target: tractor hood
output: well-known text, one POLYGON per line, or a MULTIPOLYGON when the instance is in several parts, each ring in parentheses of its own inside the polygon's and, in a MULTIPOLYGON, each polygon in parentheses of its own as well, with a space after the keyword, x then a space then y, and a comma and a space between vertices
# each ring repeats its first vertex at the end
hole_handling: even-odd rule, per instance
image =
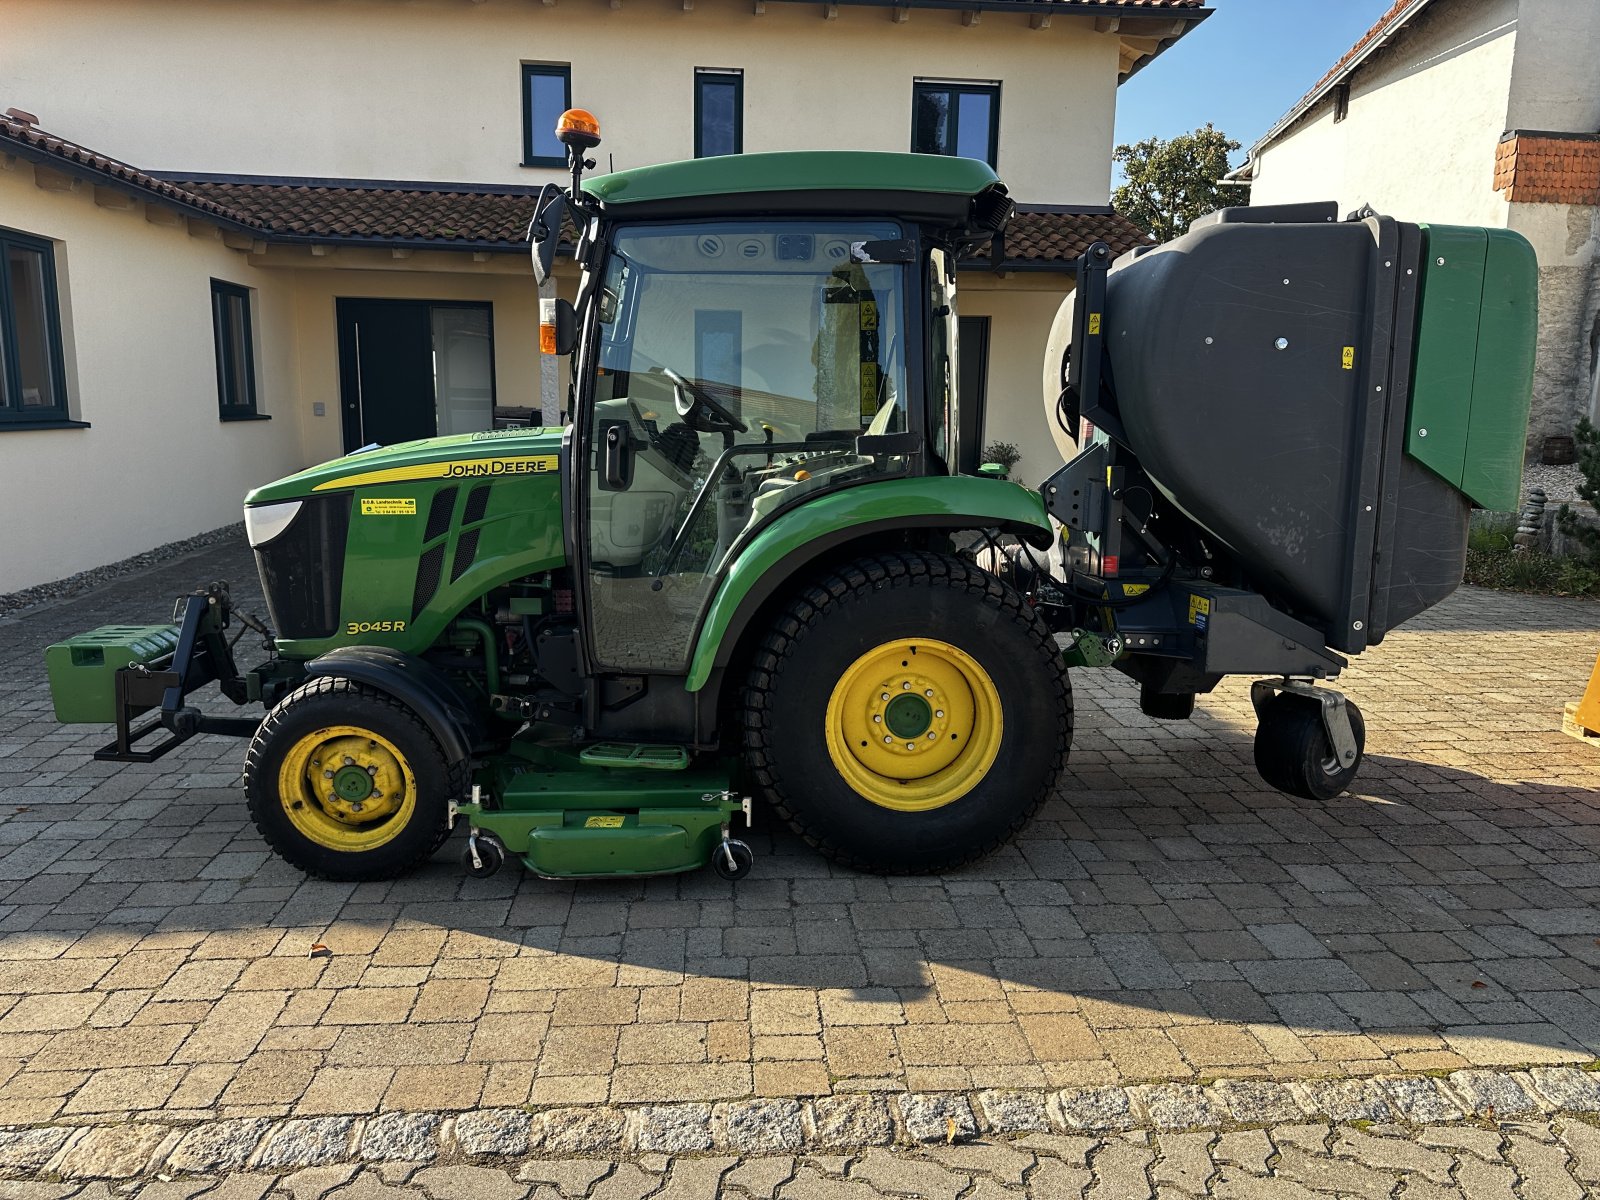
POLYGON ((245 505, 252 506, 374 485, 450 479, 483 479, 532 474, 549 474, 558 471, 562 431, 553 427, 491 431, 423 439, 354 453, 318 465, 252 490, 245 498, 245 505))

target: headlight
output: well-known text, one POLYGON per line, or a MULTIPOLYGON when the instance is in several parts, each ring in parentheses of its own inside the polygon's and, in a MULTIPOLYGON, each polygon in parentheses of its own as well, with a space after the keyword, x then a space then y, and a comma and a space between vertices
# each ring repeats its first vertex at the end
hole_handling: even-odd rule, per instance
POLYGON ((296 517, 304 501, 296 500, 257 506, 248 506, 243 510, 248 542, 252 548, 259 548, 280 535, 296 517))

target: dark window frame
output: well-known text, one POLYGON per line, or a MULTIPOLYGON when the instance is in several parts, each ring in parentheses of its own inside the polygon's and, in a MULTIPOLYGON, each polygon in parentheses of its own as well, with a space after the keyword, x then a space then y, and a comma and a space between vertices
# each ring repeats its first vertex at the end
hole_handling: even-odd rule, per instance
POLYGON ((210 282, 215 364, 217 378, 219 419, 224 422, 271 419, 259 411, 254 342, 252 289, 213 277, 210 282), (231 345, 232 326, 225 317, 226 301, 239 300, 243 311, 243 376, 248 396, 243 400, 230 396, 232 381, 236 378, 237 357, 242 348, 231 345))
MULTIPOLYGON (((535 131, 533 105, 533 79, 539 77, 560 78, 564 86, 563 111, 572 107, 571 63, 525 63, 521 64, 521 83, 523 142, 522 166, 543 168, 567 166, 565 155, 541 156, 534 153, 535 131)), ((553 120, 548 128, 555 128, 553 120)))
POLYGON ((1333 91, 1333 123, 1341 123, 1348 117, 1350 94, 1350 85, 1348 81, 1343 81, 1336 85, 1333 91))
POLYGON ((913 83, 911 133, 911 149, 913 153, 939 154, 933 150, 922 150, 917 147, 917 107, 922 95, 933 93, 948 93, 952 100, 948 111, 951 125, 949 142, 952 146, 959 145, 959 104, 955 98, 963 94, 982 95, 991 98, 986 162, 995 169, 998 165, 1001 91, 1000 81, 963 81, 924 79, 915 79, 913 83))
POLYGON ((731 82, 735 90, 734 109, 733 154, 743 154, 744 112, 744 70, 731 68, 696 68, 694 76, 694 157, 698 159, 709 156, 704 153, 703 84, 710 82, 725 87, 731 82))
POLYGON ((0 314, 0 363, 3 367, 3 382, 0 386, 0 429, 67 427, 82 427, 85 423, 71 420, 70 416, 54 244, 51 240, 0 227, 0 314), (46 347, 51 373, 53 396, 50 406, 22 407, 20 355, 15 324, 9 249, 13 246, 40 254, 44 295, 46 347))

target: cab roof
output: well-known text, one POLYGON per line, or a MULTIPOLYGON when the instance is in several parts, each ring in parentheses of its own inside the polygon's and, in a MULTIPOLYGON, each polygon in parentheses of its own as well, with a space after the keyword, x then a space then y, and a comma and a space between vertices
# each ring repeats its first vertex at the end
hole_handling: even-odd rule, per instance
POLYGON ((924 154, 862 151, 802 151, 731 155, 665 163, 616 172, 585 180, 583 188, 614 216, 632 218, 656 216, 794 212, 872 212, 955 225, 968 224, 979 196, 1005 197, 1005 188, 990 165, 974 159, 924 154))

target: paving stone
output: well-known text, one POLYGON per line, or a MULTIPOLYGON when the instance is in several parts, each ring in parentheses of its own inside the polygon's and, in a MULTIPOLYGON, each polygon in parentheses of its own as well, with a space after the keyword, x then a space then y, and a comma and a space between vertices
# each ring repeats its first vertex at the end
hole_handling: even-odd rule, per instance
POLYGON ((351 1181, 361 1169, 359 1162, 306 1168, 294 1172, 280 1181, 278 1186, 280 1190, 287 1191, 294 1200, 318 1200, 351 1181))
POLYGON ((411 1182, 434 1200, 523 1200, 531 1190, 528 1184, 514 1179, 502 1169, 468 1165, 428 1166, 413 1176, 411 1182))
POLYGON ((628 1141, 636 1150, 678 1153, 711 1149, 713 1142, 711 1127, 711 1106, 704 1104, 641 1106, 629 1115, 628 1141))
POLYGON ((108 1178, 123 1179, 141 1175, 158 1159, 163 1149, 178 1140, 179 1132, 169 1126, 154 1124, 131 1124, 116 1126, 98 1126, 87 1129, 67 1144, 48 1165, 51 1173, 67 1178, 86 1179, 108 1178))
POLYGON ((1376 1080, 1394 1109, 1402 1119, 1414 1124, 1442 1123, 1461 1119, 1466 1113, 1435 1079, 1423 1076, 1383 1076, 1376 1080))
POLYGON ((1277 1152, 1265 1130, 1245 1130, 1220 1134, 1213 1152, 1213 1157, 1216 1163, 1235 1165, 1255 1175, 1266 1175, 1269 1169, 1267 1165, 1268 1160, 1277 1152))
POLYGON ((1153 1126, 1161 1130, 1178 1130, 1214 1126, 1226 1120, 1227 1112, 1203 1087, 1187 1084, 1165 1084, 1161 1085, 1141 1085, 1127 1090, 1138 1112, 1142 1111, 1153 1126))
POLYGON ((1394 1121, 1396 1114, 1383 1088, 1374 1080, 1355 1079, 1351 1080, 1304 1080, 1291 1085, 1305 1112, 1324 1116, 1333 1121, 1344 1122, 1360 1120, 1383 1122, 1394 1121))
POLYGON ((882 1194, 869 1183, 862 1181, 849 1181, 824 1175, 812 1166, 808 1165, 800 1167, 791 1179, 780 1187, 777 1193, 778 1200, 882 1200, 882 1194))
POLYGON ((626 1121, 622 1112, 609 1108, 559 1108, 539 1112, 533 1116, 529 1136, 529 1145, 551 1154, 576 1154, 583 1155, 604 1154, 622 1149, 626 1121))
POLYGON ((266 1117, 203 1122, 183 1135, 167 1156, 164 1166, 169 1170, 198 1173, 226 1173, 242 1170, 253 1151, 272 1124, 266 1117))
POLYGON ((685 1158, 674 1161, 671 1165, 666 1184, 658 1191, 651 1194, 651 1200, 701 1200, 722 1194, 721 1181, 738 1159, 731 1156, 714 1158, 685 1158))
POLYGON ((326 1165, 341 1161, 351 1153, 352 1136, 356 1125, 355 1119, 348 1117, 321 1117, 291 1120, 279 1124, 256 1151, 251 1164, 256 1169, 294 1168, 326 1165))
POLYGON ((985 1128, 998 1133, 1042 1132, 1050 1129, 1045 1097, 1039 1093, 996 1089, 989 1089, 979 1093, 976 1098, 985 1128))
POLYGON ((866 1181, 881 1194, 895 1194, 922 1197, 928 1200, 954 1200, 970 1185, 970 1177, 935 1164, 915 1159, 897 1151, 882 1147, 869 1149, 851 1168, 849 1179, 866 1181))
POLYGON ((1265 1124, 1300 1120, 1304 1115, 1287 1084, 1253 1080, 1223 1079, 1212 1085, 1209 1091, 1235 1121, 1246 1124, 1265 1124))
POLYGON ((1592 1113, 1600 1112, 1600 1073, 1565 1067, 1532 1067, 1528 1073, 1539 1098, 1556 1110, 1569 1112, 1592 1113))
POLYGON ((450 1135, 462 1153, 471 1156, 513 1156, 526 1153, 530 1145, 531 1116, 519 1109, 487 1109, 460 1114, 454 1118, 450 1135))
POLYGON ((895 1098, 901 1122, 907 1136, 914 1142, 948 1142, 977 1135, 977 1126, 969 1104, 964 1096, 943 1094, 906 1094, 895 1098))
POLYGON ((45 1127, 36 1129, 0 1130, 0 1168, 35 1170, 44 1166, 62 1147, 74 1130, 63 1127, 45 1127))
POLYGON ((366 1120, 358 1148, 358 1156, 367 1161, 386 1161, 431 1162, 438 1156, 441 1115, 428 1113, 384 1113, 366 1120))
POLYGON ((750 1158, 744 1160, 729 1170, 722 1180, 726 1188, 739 1188, 753 1200, 771 1200, 781 1185, 789 1180, 794 1174, 795 1160, 788 1156, 776 1155, 750 1158))
POLYGON ((1449 1154, 1422 1146, 1408 1136, 1376 1136, 1370 1133, 1343 1127, 1335 1136, 1334 1155, 1351 1158, 1361 1163, 1390 1170, 1421 1174, 1433 1182, 1443 1185, 1449 1184, 1454 1160, 1449 1154))
POLYGON ((663 1182, 660 1175, 648 1172, 636 1164, 625 1162, 618 1165, 614 1172, 596 1184, 590 1195, 591 1200, 642 1200, 657 1190, 663 1182))
POLYGON ((893 1140, 894 1130, 888 1107, 884 1100, 876 1096, 847 1093, 815 1099, 810 1106, 811 1129, 808 1144, 819 1149, 848 1149, 885 1144, 893 1140))
POLYGON ((1561 1123, 1558 1136, 1572 1156, 1572 1174, 1579 1180, 1590 1183, 1600 1183, 1600 1129, 1578 1120, 1569 1120, 1561 1123))
POLYGON ((1047 1110, 1055 1127, 1065 1131, 1115 1131, 1131 1127, 1134 1120, 1128 1089, 1108 1086, 1064 1089, 1051 1095, 1047 1104, 1047 1110))
POLYGON ((1007 1186, 1021 1186, 1027 1173, 1037 1162, 1036 1154, 1019 1150, 1008 1144, 995 1142, 973 1142, 953 1145, 930 1145, 919 1152, 921 1157, 931 1159, 953 1170, 989 1176, 1007 1186))
POLYGON ((712 1114, 713 1137, 718 1147, 744 1154, 793 1151, 801 1148, 805 1140, 801 1103, 794 1100, 763 1100, 716 1104, 712 1114))
POLYGON ((1207 1183, 1214 1172, 1210 1149, 1217 1136, 1213 1131, 1165 1133, 1158 1136, 1158 1154, 1149 1171, 1149 1179, 1160 1193, 1171 1189, 1194 1195, 1203 1195, 1207 1189, 1207 1183))
POLYGON ((1448 1084, 1452 1093, 1460 1099, 1464 1108, 1471 1114, 1487 1117, 1510 1117, 1538 1111, 1538 1103, 1514 1075, 1484 1070, 1461 1070, 1449 1074, 1448 1084))
POLYGON ((1148 1200, 1155 1195, 1149 1180, 1148 1172, 1155 1156, 1152 1150, 1125 1137, 1112 1138, 1092 1156, 1090 1165, 1094 1180, 1083 1194, 1086 1200, 1148 1200))

